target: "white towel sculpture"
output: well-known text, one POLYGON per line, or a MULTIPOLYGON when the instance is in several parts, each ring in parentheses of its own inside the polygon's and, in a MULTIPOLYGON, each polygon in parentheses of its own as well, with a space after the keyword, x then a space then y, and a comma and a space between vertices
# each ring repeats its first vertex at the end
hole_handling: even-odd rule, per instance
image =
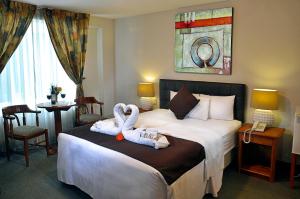
POLYGON ((160 134, 159 134, 157 129, 153 129, 149 128, 148 129, 142 128, 138 128, 134 130, 127 130, 122 132, 125 139, 132 142, 145 145, 151 146, 155 148, 155 149, 164 148, 168 147, 169 143, 167 139, 164 135, 160 134))
POLYGON ((116 135, 122 131, 122 128, 126 119, 124 112, 126 108, 126 105, 122 103, 119 103, 114 106, 113 112, 115 119, 113 120, 105 120, 101 121, 101 120, 93 124, 93 125, 90 130, 93 131, 110 135, 116 135))
POLYGON ((130 111, 131 111, 131 113, 126 120, 125 122, 124 120, 124 126, 123 124, 122 132, 127 130, 131 130, 135 127, 134 126, 138 119, 139 114, 139 110, 137 106, 132 104, 130 104, 126 106, 125 111, 125 112, 130 111))
POLYGON ((157 129, 147 128, 149 129, 142 128, 138 128, 133 131, 134 126, 138 119, 139 111, 138 107, 132 104, 126 105, 122 103, 117 103, 114 108, 114 112, 115 120, 109 120, 99 121, 94 124, 93 125, 90 130, 93 131, 110 135, 116 135, 121 132, 126 140, 136 143, 151 146, 155 148, 155 149, 164 148, 168 147, 169 143, 167 139, 164 135, 158 133, 157 129), (125 113, 131 109, 131 113, 126 119, 125 113))

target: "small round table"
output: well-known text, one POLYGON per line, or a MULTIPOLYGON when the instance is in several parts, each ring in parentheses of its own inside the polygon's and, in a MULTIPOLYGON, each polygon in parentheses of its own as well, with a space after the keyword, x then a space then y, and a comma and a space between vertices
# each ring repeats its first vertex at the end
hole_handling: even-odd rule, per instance
POLYGON ((68 111, 71 107, 75 105, 75 103, 73 102, 68 102, 60 101, 55 104, 51 104, 51 102, 42 103, 38 104, 37 105, 38 108, 43 108, 47 110, 49 112, 54 112, 55 126, 55 128, 56 138, 60 132, 62 132, 61 112, 62 111, 68 111))

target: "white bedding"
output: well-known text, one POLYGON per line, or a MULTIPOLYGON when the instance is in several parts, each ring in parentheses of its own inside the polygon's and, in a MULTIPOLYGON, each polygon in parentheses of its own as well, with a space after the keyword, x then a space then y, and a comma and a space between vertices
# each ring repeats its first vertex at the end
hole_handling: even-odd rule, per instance
POLYGON ((162 133, 171 135, 175 137, 181 138, 197 142, 203 145, 205 149, 206 153, 205 164, 206 164, 204 177, 207 180, 214 175, 224 168, 224 154, 226 153, 234 147, 233 135, 241 125, 241 122, 236 120, 227 121, 223 120, 218 120, 210 119, 205 121, 189 118, 182 120, 177 120, 173 113, 169 110, 163 109, 156 109, 156 110, 148 112, 141 114, 135 127, 140 127, 145 128, 154 127, 158 129, 162 133))
MULTIPOLYGON (((241 122, 237 120, 228 121, 224 120, 218 120, 212 119, 204 120, 200 120, 188 118, 181 121, 184 123, 188 123, 186 124, 192 123, 196 124, 198 126, 202 126, 205 128, 211 128, 217 133, 221 135, 222 135, 224 150, 224 154, 228 153, 231 150, 236 146, 236 133, 238 129, 241 125, 241 122)), ((155 110, 150 112, 146 112, 140 115, 138 122, 135 126, 136 127, 161 126, 168 124, 168 122, 173 122, 180 121, 175 118, 175 117, 171 111, 163 109, 157 109, 155 110), (154 119, 155 125, 151 124, 147 124, 149 123, 149 119, 147 119, 146 124, 144 120, 145 116, 147 118, 151 118, 152 122, 154 119)))
POLYGON ((228 145, 227 150, 233 146, 228 142, 230 135, 238 129, 241 123, 237 121, 232 121, 210 120, 204 121, 192 119, 177 120, 171 111, 162 109, 152 111, 141 114, 135 127, 153 127, 158 128, 160 132, 181 138, 198 142, 204 146, 206 154, 206 159, 178 179, 170 186, 166 183, 162 175, 155 169, 141 162, 130 157, 67 134, 60 134, 58 138, 58 179, 64 183, 75 185, 90 195, 95 198, 142 198, 146 199, 159 198, 163 199, 176 198, 198 198, 203 196, 207 192, 211 193, 216 196, 221 186, 224 163, 225 146, 228 145), (224 145, 225 141, 228 144, 224 145))

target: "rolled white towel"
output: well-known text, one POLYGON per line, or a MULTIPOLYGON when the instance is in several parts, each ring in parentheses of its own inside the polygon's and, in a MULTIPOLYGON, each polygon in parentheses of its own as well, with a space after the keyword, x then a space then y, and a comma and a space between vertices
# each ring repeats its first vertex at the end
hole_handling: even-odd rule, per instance
POLYGON ((157 128, 144 128, 146 133, 154 134, 157 135, 159 133, 157 128))
POLYGON ((132 142, 139 143, 140 141, 140 134, 146 129, 138 128, 134 130, 130 130, 122 131, 122 133, 125 139, 132 142))
POLYGON ((159 133, 158 138, 155 142, 155 149, 165 148, 169 146, 170 143, 168 141, 166 137, 167 136, 165 136, 161 134, 160 135, 159 133))
POLYGON ((125 139, 132 142, 139 144, 147 145, 156 148, 154 149, 164 148, 168 147, 169 143, 166 137, 166 136, 163 135, 158 133, 159 132, 155 129, 150 129, 138 128, 134 130, 130 130, 122 131, 122 133, 125 139))

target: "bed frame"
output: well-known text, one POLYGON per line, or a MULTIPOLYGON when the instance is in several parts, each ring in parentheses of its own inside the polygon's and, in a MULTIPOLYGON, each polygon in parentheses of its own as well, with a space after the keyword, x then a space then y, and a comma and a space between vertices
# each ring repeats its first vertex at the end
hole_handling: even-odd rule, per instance
POLYGON ((164 79, 160 79, 159 87, 160 93, 160 108, 168 109, 169 107, 170 95, 170 91, 177 91, 184 85, 188 86, 189 91, 193 93, 211 95, 222 96, 226 96, 235 95, 234 110, 234 119, 244 122, 245 107, 246 91, 246 85, 244 84, 228 83, 210 82, 198 81, 176 80, 164 79))

